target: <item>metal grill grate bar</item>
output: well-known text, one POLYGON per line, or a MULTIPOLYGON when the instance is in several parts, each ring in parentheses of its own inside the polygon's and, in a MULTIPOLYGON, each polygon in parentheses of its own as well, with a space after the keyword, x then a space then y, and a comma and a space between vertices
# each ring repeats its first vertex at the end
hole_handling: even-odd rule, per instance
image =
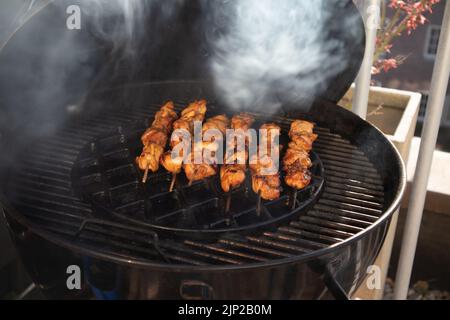
MULTIPOLYGON (((336 233, 347 235, 351 236, 365 229, 364 228, 349 224, 341 223, 324 219, 323 217, 319 217, 307 214, 309 215, 300 218, 301 222, 315 225, 320 226, 324 226, 332 229, 336 231, 336 233)), ((291 223, 295 224, 299 223, 294 221, 291 223)))
POLYGON ((207 244, 191 241, 185 241, 184 243, 189 246, 195 247, 200 249, 204 249, 220 254, 228 255, 232 256, 236 258, 242 258, 247 260, 250 261, 262 262, 267 261, 267 259, 259 256, 248 254, 234 250, 230 249, 228 249, 225 247, 220 247, 216 245, 207 244))
POLYGON ((257 252, 261 254, 269 256, 273 258, 285 258, 290 256, 292 255, 281 252, 277 250, 273 250, 258 246, 253 245, 248 243, 239 242, 225 239, 222 239, 218 242, 233 248, 245 250, 252 252, 257 252))
MULTIPOLYGON (((321 228, 316 228, 315 232, 305 231, 307 230, 302 229, 298 229, 290 227, 280 227, 278 231, 284 234, 295 235, 303 238, 310 239, 311 239, 318 242, 322 242, 326 244, 334 244, 340 242, 344 240, 344 238, 332 237, 323 234, 322 235, 321 228)), ((312 228, 314 227, 310 226, 308 227, 312 228)))
MULTIPOLYGON (((344 229, 341 225, 331 222, 325 221, 311 217, 305 216, 300 219, 301 222, 296 222, 296 221, 289 223, 292 227, 303 230, 308 231, 316 232, 320 234, 324 234, 333 237, 345 239, 354 235, 355 233, 342 230, 344 229)), ((345 229, 348 229, 348 225, 345 229)))
POLYGON ((360 220, 336 214, 324 212, 325 211, 318 211, 312 210, 308 214, 308 216, 303 219, 315 217, 332 224, 337 223, 345 228, 349 228, 355 230, 353 231, 358 232, 371 225, 371 223, 363 220, 360 220))

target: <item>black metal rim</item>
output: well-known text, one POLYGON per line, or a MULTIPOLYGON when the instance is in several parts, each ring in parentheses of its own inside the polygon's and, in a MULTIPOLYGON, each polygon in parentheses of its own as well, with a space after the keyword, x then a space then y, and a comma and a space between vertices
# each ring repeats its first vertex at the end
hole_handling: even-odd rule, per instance
MULTIPOLYGON (((166 233, 175 234, 180 237, 187 236, 195 238, 205 239, 205 237, 212 239, 228 233, 238 232, 242 234, 248 234, 260 232, 261 230, 276 227, 285 222, 296 218, 303 212, 309 208, 315 203, 319 196, 325 183, 323 179, 321 179, 317 182, 317 186, 311 196, 307 201, 299 202, 299 205, 293 210, 289 214, 263 222, 257 223, 247 226, 233 228, 211 229, 193 229, 191 230, 165 226, 154 224, 127 216, 105 207, 100 204, 93 201, 93 205, 99 209, 104 211, 120 219, 134 224, 148 227, 152 229, 166 233)), ((320 168, 323 174, 323 167, 320 168)))

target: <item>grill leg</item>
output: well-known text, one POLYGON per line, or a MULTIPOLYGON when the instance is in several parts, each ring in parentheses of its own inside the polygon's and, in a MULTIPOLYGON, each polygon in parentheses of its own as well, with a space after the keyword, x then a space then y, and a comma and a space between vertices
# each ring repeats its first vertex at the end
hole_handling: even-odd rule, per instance
POLYGON ((349 300, 349 297, 348 297, 346 292, 329 272, 327 272, 324 278, 324 282, 331 294, 336 300, 349 300))

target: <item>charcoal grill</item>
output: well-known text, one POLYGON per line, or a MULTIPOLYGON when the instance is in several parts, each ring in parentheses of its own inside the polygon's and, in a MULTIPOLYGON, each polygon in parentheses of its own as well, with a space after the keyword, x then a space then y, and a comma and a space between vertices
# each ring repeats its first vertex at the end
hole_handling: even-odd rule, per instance
MULTIPOLYGON (((216 178, 189 186, 181 178, 174 193, 167 192, 170 178, 163 170, 149 177, 149 184, 143 185, 133 159, 138 151, 140 135, 160 105, 170 99, 180 108, 195 99, 207 98, 210 107, 208 115, 226 112, 208 81, 161 80, 144 81, 138 77, 129 82, 123 69, 112 68, 103 71, 93 84, 95 89, 83 97, 82 111, 70 115, 59 125, 41 134, 15 134, 22 123, 16 123, 2 132, 2 153, 11 150, 11 157, 1 159, 1 204, 14 241, 32 278, 48 297, 146 298, 223 299, 286 299, 349 298, 366 276, 367 267, 373 263, 383 243, 392 214, 398 208, 405 185, 404 166, 396 149, 379 130, 350 112, 336 105, 335 101, 346 91, 357 72, 363 53, 356 50, 352 63, 323 96, 317 99, 310 110, 302 111, 295 106, 284 105, 280 114, 254 113, 260 123, 268 120, 278 123, 285 133, 293 119, 299 118, 315 122, 319 138, 313 149, 313 185, 300 193, 294 211, 288 205, 288 189, 278 201, 264 203, 263 215, 255 215, 255 198, 247 184, 234 193, 230 215, 223 215, 223 195, 218 191, 216 178), (82 268, 83 291, 71 291, 66 288, 67 268, 71 264, 82 268)), ((0 65, 20 65, 21 41, 13 39, 0 58, 0 65)), ((62 9, 56 5, 50 5, 25 27, 33 30, 33 21, 47 21, 62 9)), ((0 93, 6 93, 10 82, 22 83, 19 73, 10 77, 0 93)), ((97 48, 91 52, 97 62, 105 51, 97 48)), ((26 94, 22 106, 26 109, 26 94)))

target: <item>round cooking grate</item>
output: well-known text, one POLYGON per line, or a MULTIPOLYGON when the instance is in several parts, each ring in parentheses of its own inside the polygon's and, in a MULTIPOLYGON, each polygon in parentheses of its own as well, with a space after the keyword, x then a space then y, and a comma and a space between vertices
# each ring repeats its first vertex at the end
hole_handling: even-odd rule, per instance
MULTIPOLYGON (((256 211, 257 195, 251 190, 251 178, 248 172, 246 183, 228 195, 222 191, 218 175, 189 185, 183 173, 179 174, 175 190, 169 193, 171 175, 162 168, 156 174, 150 174, 146 184, 141 183, 142 173, 135 164, 135 158, 142 150, 140 136, 146 128, 144 122, 136 122, 126 127, 121 127, 116 131, 100 136, 85 146, 77 159, 73 173, 73 184, 83 198, 92 203, 98 213, 108 214, 127 221, 148 226, 162 232, 195 238, 216 237, 220 234, 234 232, 251 233, 276 227, 285 222, 293 219, 310 208, 318 198, 324 183, 324 172, 323 165, 316 153, 311 153, 312 166, 311 170, 313 178, 311 184, 306 188, 297 192, 295 197, 292 189, 284 185, 281 197, 274 201, 263 201, 259 213, 256 211), (231 196, 230 210, 225 213, 226 201, 231 196)), ((287 130, 284 126, 280 140, 281 144, 286 145, 287 130)), ((260 125, 256 122, 255 127, 260 125)))

